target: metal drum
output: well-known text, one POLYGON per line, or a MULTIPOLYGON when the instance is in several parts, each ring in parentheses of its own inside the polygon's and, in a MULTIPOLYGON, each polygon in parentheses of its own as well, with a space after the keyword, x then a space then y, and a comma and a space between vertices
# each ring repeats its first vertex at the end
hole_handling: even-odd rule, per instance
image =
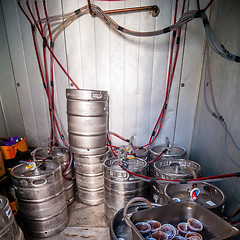
MULTIPOLYGON (((167 151, 161 156, 161 159, 175 158, 176 159, 184 159, 186 156, 186 150, 184 148, 177 146, 171 145, 173 146, 169 146, 167 151)), ((151 157, 152 159, 158 156, 166 147, 166 145, 159 145, 157 146, 156 146, 151 149, 150 148, 151 157)))
POLYGON ((10 207, 8 199, 5 196, 1 195, 0 196, 0 239, 3 240, 24 240, 24 236, 22 231, 18 226, 15 220, 15 218, 10 207))
MULTIPOLYGON (((74 187, 74 181, 72 180, 66 180, 68 179, 72 179, 73 177, 73 163, 70 168, 64 172, 64 177, 65 175, 67 179, 63 179, 64 188, 66 197, 67 205, 69 205, 74 202, 75 198, 74 187)), ((73 158, 67 149, 63 148, 52 148, 50 152, 50 156, 55 160, 60 163, 62 170, 64 170, 69 162, 71 157, 73 158)), ((73 162, 73 159, 72 160, 73 162)))
POLYGON ((74 154, 75 164, 77 191, 78 199, 84 203, 88 205, 97 205, 101 203, 103 203, 104 197, 104 184, 103 167, 103 163, 109 155, 109 151, 103 154, 85 156, 77 154, 74 154))
MULTIPOLYGON (((147 188, 146 182, 137 178, 132 175, 121 169, 121 167, 117 164, 118 158, 109 158, 104 163, 104 190, 105 216, 108 221, 113 217, 115 213, 126 205, 128 201, 134 197, 139 196, 145 196, 147 188)), ((138 158, 135 158, 128 161, 128 170, 137 174, 146 175, 147 172, 146 161, 138 158)))
MULTIPOLYGON (((200 176, 201 172, 201 166, 197 163, 189 160, 181 159, 163 159, 165 160, 155 162, 154 165, 154 175, 156 178, 169 179, 181 179, 179 180, 192 178, 195 176, 200 176)), ((164 183, 156 182, 154 186, 154 194, 153 199, 157 202, 161 204, 165 204, 164 195, 164 189, 167 184, 168 183, 164 183)))
POLYGON ((99 154, 103 153, 107 151, 107 145, 108 115, 108 95, 107 91, 91 90, 86 90, 66 89, 67 103, 68 125, 69 138, 69 142, 71 146, 70 150, 74 153, 85 155, 92 155, 99 154))
POLYGON ((68 217, 66 199, 64 190, 62 173, 60 164, 58 162, 51 160, 52 161, 46 160, 41 167, 38 167, 34 170, 29 169, 29 165, 25 164, 21 164, 13 168, 11 172, 11 177, 15 190, 19 205, 19 210, 22 217, 25 228, 28 233, 36 237, 48 237, 56 234, 64 229, 68 222, 68 217))
MULTIPOLYGON (((160 157, 159 158, 156 162, 164 159, 185 159, 186 155, 186 151, 184 148, 176 146, 172 146, 168 144, 164 145, 158 145, 150 149, 150 161, 154 159, 166 148, 168 148, 168 150, 160 157)), ((153 176, 154 174, 154 168, 153 164, 150 164, 149 169, 149 176, 153 176)))
MULTIPOLYGON (((48 157, 52 157, 53 160, 55 160, 60 163, 62 170, 64 170, 70 160, 71 155, 70 154, 68 150, 64 148, 60 148, 54 147, 48 151, 49 149, 46 148, 37 150, 35 154, 35 158, 38 160, 41 160, 48 157)), ((74 202, 75 198, 74 189, 74 182, 73 180, 69 180, 65 179, 63 180, 65 192, 66 197, 67 205, 69 205, 74 202)), ((73 163, 72 165, 69 169, 65 171, 64 176, 69 179, 72 179, 73 175, 73 163)))
POLYGON ((145 148, 138 148, 134 150, 134 152, 136 155, 136 157, 146 160, 147 158, 148 150, 145 148))
MULTIPOLYGON (((197 187, 200 191, 200 193, 195 201, 204 207, 208 209, 221 216, 222 216, 225 202, 225 196, 223 192, 218 188, 215 186, 208 183, 197 183, 195 187, 197 187)), ((191 190, 193 189, 193 185, 192 183, 188 183, 186 184, 169 184, 165 186, 164 192, 166 199, 166 203, 169 203, 174 202, 173 197, 176 201, 177 198, 181 202, 191 202, 193 201, 190 195, 191 190)))

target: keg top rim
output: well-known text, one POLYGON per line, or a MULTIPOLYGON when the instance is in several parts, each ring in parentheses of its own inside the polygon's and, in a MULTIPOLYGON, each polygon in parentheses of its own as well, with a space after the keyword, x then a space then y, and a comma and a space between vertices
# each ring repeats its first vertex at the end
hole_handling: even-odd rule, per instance
POLYGON ((64 155, 69 153, 69 150, 65 148, 58 147, 54 147, 50 149, 50 150, 49 152, 49 148, 44 148, 37 150, 35 154, 35 158, 38 160, 42 160, 44 158, 48 157, 52 157, 53 159, 56 158, 64 156, 64 155), (59 154, 60 153, 62 154, 59 154))
POLYGON ((73 89, 69 88, 65 90, 68 92, 75 92, 73 91, 80 92, 102 92, 107 93, 109 92, 105 90, 91 89, 73 89))
MULTIPOLYGON (((112 161, 119 159, 116 157, 111 157, 113 158, 109 158, 104 161, 104 167, 106 167, 108 169, 112 170, 112 165, 113 167, 112 161), (109 164, 106 163, 111 163, 109 164)), ((130 159, 129 162, 130 163, 131 163, 135 160, 139 161, 140 162, 144 164, 142 165, 139 164, 137 165, 138 169, 139 167, 143 169, 143 167, 144 169, 147 165, 146 161, 140 158, 136 157, 134 159, 130 159)), ((121 171, 122 173, 122 171, 126 172, 118 165, 117 165, 119 168, 113 170, 117 172, 121 171)), ((136 163, 130 165, 135 166, 136 166, 136 163)), ((130 170, 131 171, 130 167, 128 170, 130 170)))
POLYGON ((20 164, 12 168, 11 172, 10 173, 12 177, 17 178, 31 178, 42 177, 52 175, 52 174, 60 169, 61 169, 61 167, 60 163, 55 160, 47 160, 43 163, 47 164, 47 169, 45 170, 37 169, 37 168, 34 170, 27 170, 26 168, 27 164, 23 163, 24 164, 20 164))
POLYGON ((200 164, 196 163, 196 162, 184 159, 177 159, 171 158, 173 159, 163 159, 155 162, 154 165, 154 169, 155 173, 154 175, 160 174, 163 178, 172 178, 176 179, 180 177, 186 177, 193 176, 193 173, 188 170, 187 167, 191 168, 198 176, 201 172, 201 168, 200 164), (176 165, 174 164, 178 164, 178 166, 176 165))
POLYGON ((105 100, 104 101, 108 99, 108 91, 100 90, 82 89, 66 89, 66 95, 67 99, 72 100, 84 100, 101 101, 105 100), (99 93, 99 97, 98 95, 99 93))
MULTIPOLYGON (((205 189, 204 188, 205 186, 210 187, 216 192, 217 192, 218 196, 221 196, 221 200, 217 203, 214 204, 216 205, 210 206, 212 205, 208 205, 208 208, 215 208, 222 205, 225 201, 226 199, 225 195, 221 189, 220 189, 216 186, 212 184, 205 182, 200 182, 202 183, 197 183, 197 187, 200 189, 205 189)), ((164 194, 169 197, 172 198, 174 198, 174 196, 170 195, 169 194, 170 189, 172 188, 181 186, 182 187, 180 188, 185 187, 184 191, 180 191, 181 189, 177 192, 179 193, 183 192, 187 192, 187 189, 191 187, 192 187, 192 183, 183 184, 181 185, 177 185, 173 183, 170 183, 166 185, 164 189, 164 194)), ((209 194, 208 202, 209 201, 213 200, 211 198, 212 194, 209 194)), ((201 200, 201 190, 200 191, 199 199, 200 198, 201 200)), ((202 199, 205 200, 205 198, 202 199)), ((207 204, 207 199, 206 202, 207 204)), ((189 197, 190 199, 190 196, 189 197)))
MULTIPOLYGON (((169 166, 173 163, 179 163, 180 167, 188 166, 186 165, 187 163, 193 165, 197 168, 201 169, 201 168, 200 164, 194 161, 186 159, 179 159, 173 158, 169 158, 167 159, 163 159, 159 160, 154 163, 154 167, 160 170, 161 170, 161 167, 163 167, 169 166)), ((194 170, 196 170, 195 168, 194 170)))
MULTIPOLYGON (((170 149, 165 153, 162 155, 173 155, 186 154, 186 149, 182 147, 174 145, 172 145, 168 148, 170 149)), ((154 154, 158 154, 167 147, 166 146, 166 145, 161 144, 163 145, 159 145, 153 146, 150 150, 150 152, 154 154)))

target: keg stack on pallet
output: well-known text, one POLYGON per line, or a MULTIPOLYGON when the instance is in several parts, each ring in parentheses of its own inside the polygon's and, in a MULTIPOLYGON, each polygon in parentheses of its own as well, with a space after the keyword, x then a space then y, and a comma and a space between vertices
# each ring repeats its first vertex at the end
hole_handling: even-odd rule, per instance
POLYGON ((76 177, 77 193, 77 198, 82 202, 88 205, 97 205, 104 202, 104 186, 103 167, 103 163, 108 157, 107 139, 108 125, 108 95, 107 91, 93 90, 86 90, 66 89, 68 126, 70 150, 74 156, 76 177))

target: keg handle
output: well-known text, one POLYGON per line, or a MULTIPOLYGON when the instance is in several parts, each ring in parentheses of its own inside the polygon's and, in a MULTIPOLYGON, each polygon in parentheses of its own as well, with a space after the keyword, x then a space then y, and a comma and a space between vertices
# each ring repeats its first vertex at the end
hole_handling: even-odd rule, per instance
POLYGON ((131 204, 135 202, 139 202, 139 201, 147 203, 147 206, 148 204, 149 208, 152 208, 152 206, 150 202, 146 199, 142 197, 136 197, 134 198, 129 201, 124 209, 123 213, 124 219, 128 226, 132 227, 132 223, 128 216, 127 215, 128 208, 129 208, 131 204))
POLYGON ((91 95, 93 100, 94 99, 100 99, 104 96, 102 96, 101 92, 99 93, 92 93, 91 95))
POLYGON ((47 183, 47 179, 43 178, 39 179, 36 179, 32 181, 32 185, 36 186, 43 185, 47 183))

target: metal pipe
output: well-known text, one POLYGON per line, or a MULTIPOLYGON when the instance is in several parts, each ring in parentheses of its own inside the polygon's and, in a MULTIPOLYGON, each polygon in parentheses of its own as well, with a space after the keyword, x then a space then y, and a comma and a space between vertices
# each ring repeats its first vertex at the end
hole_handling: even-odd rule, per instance
POLYGON ((150 11, 153 17, 157 17, 159 15, 160 11, 159 7, 156 5, 152 5, 154 6, 146 6, 140 7, 128 8, 120 9, 108 10, 104 11, 105 13, 110 14, 115 14, 128 12, 145 11, 150 11))

